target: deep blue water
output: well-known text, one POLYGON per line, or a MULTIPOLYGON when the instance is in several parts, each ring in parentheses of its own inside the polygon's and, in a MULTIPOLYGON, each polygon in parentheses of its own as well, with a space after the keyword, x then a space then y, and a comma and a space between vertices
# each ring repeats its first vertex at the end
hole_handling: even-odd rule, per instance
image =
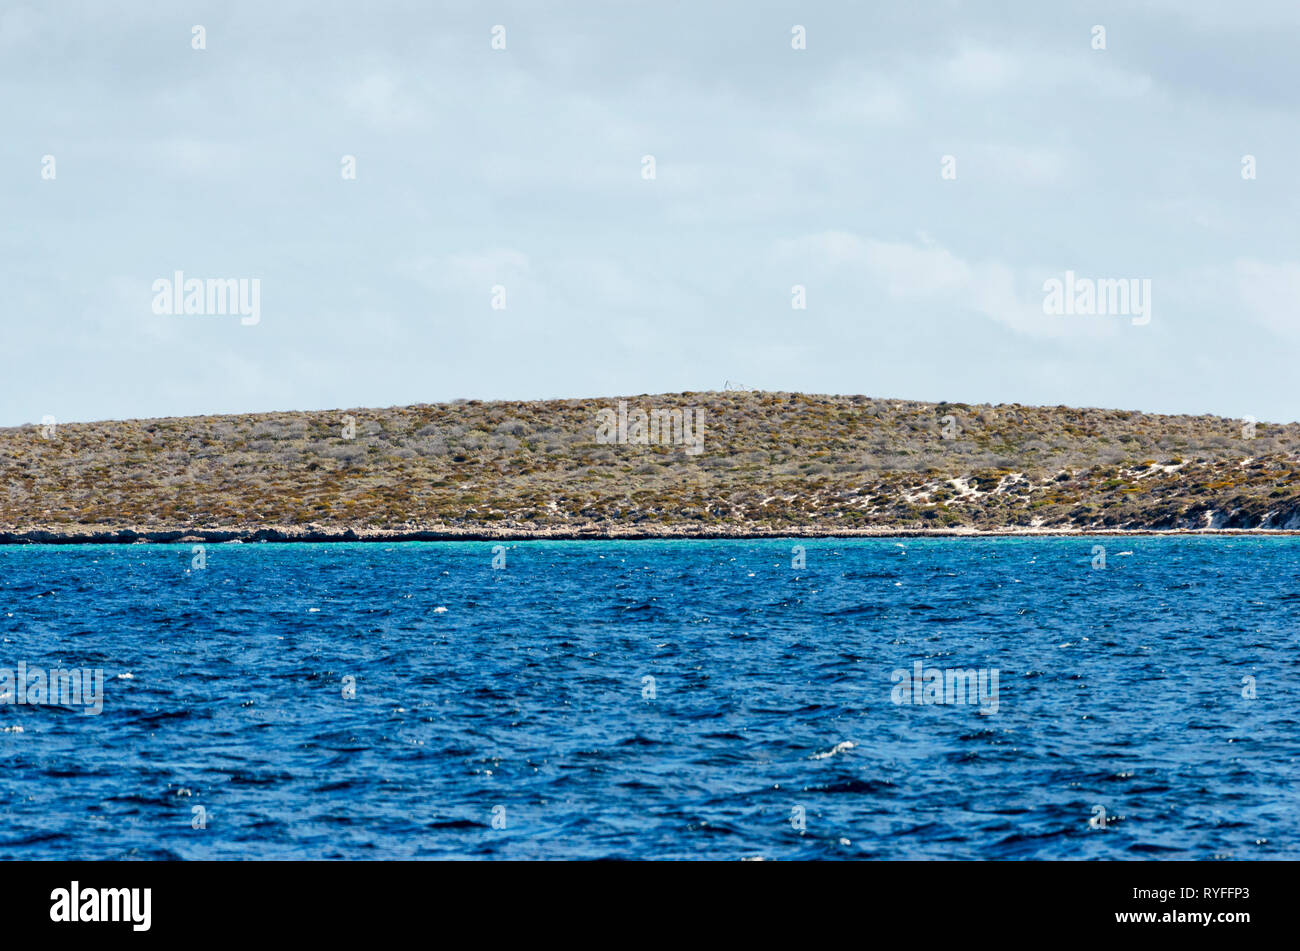
POLYGON ((103 712, 97 716, 58 706, 0 705, 0 857, 9 858, 940 858, 1300 858, 1300 827, 1300 538, 804 540, 806 567, 791 568, 793 541, 510 543, 504 570, 493 569, 492 543, 209 545, 200 571, 189 546, 0 546, 0 666, 103 668, 103 712), (998 670, 998 706, 894 703, 892 672, 923 667, 998 670), (1093 569, 1093 544, 1107 547, 1106 569, 1093 569), (1244 677, 1254 677, 1255 698, 1243 697, 1244 677))

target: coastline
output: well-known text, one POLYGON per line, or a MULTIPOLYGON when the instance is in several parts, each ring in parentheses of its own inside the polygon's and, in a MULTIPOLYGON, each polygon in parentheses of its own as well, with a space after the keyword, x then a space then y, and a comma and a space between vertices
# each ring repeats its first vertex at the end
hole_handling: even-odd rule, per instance
POLYGON ((1183 536, 1238 536, 1263 537, 1300 535, 1300 529, 1242 528, 1033 528, 1010 526, 984 529, 962 528, 917 529, 884 527, 857 529, 824 529, 808 526, 777 529, 700 529, 670 526, 657 528, 547 529, 492 529, 486 528, 419 530, 370 529, 334 531, 288 527, 233 529, 182 529, 166 530, 114 529, 103 531, 73 532, 44 529, 0 531, 0 545, 48 544, 53 545, 101 544, 190 544, 235 542, 318 543, 469 542, 695 540, 830 539, 873 538, 991 538, 1183 536))
POLYGON ((638 403, 687 407, 708 419, 708 446, 697 455, 677 444, 613 444, 597 438, 610 400, 481 401, 387 408, 61 424, 47 435, 32 426, 0 430, 0 463, 9 489, 0 498, 0 544, 96 544, 216 542, 340 542, 824 538, 1020 537, 1156 534, 1278 535, 1300 533, 1300 424, 1267 427, 1244 435, 1233 420, 1060 407, 991 406, 765 392, 713 392, 638 396, 638 403), (948 433, 944 420, 958 420, 960 433, 948 433))

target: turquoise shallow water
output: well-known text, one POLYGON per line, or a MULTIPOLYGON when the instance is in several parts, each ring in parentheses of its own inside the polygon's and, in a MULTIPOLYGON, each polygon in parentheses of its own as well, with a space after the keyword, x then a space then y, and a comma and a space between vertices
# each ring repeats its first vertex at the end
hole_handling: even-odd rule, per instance
POLYGON ((0 704, 0 857, 19 858, 623 857, 628 858, 1299 858, 1300 538, 1103 538, 520 543, 506 546, 500 570, 490 543, 206 545, 201 569, 190 546, 0 546, 0 669, 102 669, 102 713, 89 716, 73 704, 0 704), (983 703, 913 703, 896 689, 919 669, 983 673, 983 703), (1093 545, 1106 546, 1105 569, 1095 569, 1093 545))

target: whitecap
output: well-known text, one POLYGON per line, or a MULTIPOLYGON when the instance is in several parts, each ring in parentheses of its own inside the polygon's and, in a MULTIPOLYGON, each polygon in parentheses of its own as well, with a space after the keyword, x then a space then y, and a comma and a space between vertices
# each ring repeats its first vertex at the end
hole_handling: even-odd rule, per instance
POLYGON ((814 754, 809 758, 814 759, 825 759, 840 753, 846 752, 854 748, 855 744, 850 741, 844 741, 837 744, 830 750, 814 754))

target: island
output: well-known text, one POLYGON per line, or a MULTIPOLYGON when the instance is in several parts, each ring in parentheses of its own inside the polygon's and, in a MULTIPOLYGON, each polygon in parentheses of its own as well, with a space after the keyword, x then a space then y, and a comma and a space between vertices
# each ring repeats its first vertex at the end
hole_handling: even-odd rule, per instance
POLYGON ((1221 417, 1160 415, 1114 409, 975 404, 781 392, 725 390, 587 399, 520 401, 463 400, 401 407, 26 425, 0 429, 0 542, 344 541, 420 539, 515 539, 1225 532, 1285 533, 1300 530, 1300 426, 1221 417))

